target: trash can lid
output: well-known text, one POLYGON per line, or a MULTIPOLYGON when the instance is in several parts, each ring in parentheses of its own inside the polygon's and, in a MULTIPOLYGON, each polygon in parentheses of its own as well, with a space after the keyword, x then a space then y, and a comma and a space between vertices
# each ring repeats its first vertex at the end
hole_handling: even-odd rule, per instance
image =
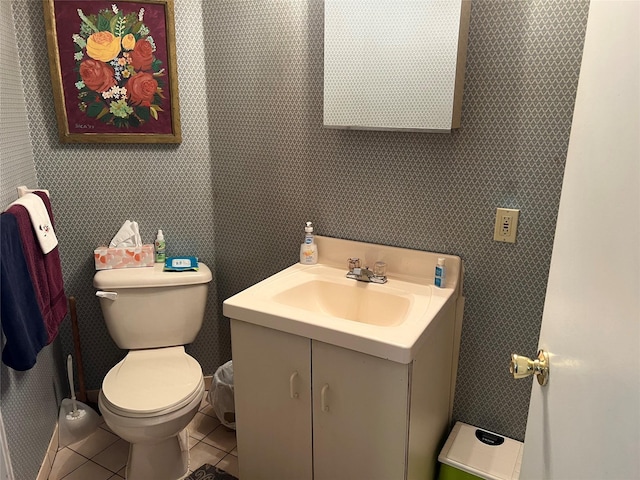
POLYGON ((519 478, 524 443, 457 421, 438 458, 440 462, 489 480, 515 480, 519 478))

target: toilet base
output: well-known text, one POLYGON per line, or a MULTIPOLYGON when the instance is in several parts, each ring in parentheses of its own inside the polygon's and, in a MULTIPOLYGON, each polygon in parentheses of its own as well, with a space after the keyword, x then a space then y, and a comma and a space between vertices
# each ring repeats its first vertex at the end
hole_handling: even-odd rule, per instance
POLYGON ((177 480, 187 474, 189 465, 189 442, 188 432, 186 428, 177 435, 154 444, 131 443, 126 469, 126 480, 177 480))

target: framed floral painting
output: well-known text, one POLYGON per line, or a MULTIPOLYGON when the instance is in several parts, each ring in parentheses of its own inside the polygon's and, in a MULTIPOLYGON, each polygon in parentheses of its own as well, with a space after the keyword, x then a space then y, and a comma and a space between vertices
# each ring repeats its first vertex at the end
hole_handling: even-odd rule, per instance
POLYGON ((173 0, 43 0, 52 83, 60 140, 65 143, 181 143, 173 6, 173 0))

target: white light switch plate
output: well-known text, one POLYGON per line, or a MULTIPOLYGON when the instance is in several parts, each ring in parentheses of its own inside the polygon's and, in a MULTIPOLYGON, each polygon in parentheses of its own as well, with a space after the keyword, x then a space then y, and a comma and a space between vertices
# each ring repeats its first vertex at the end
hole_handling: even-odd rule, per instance
POLYGON ((519 209, 497 208, 494 233, 494 240, 502 242, 515 243, 516 241, 516 237, 519 213, 519 209))

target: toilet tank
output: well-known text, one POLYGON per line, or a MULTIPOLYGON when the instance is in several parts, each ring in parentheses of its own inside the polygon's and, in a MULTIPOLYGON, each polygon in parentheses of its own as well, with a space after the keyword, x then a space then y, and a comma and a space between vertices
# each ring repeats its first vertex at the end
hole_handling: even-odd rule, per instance
POLYGON ((123 349, 139 349, 183 345, 193 342, 202 325, 207 296, 208 285, 212 278, 211 270, 203 263, 199 263, 199 271, 171 272, 163 272, 163 264, 156 264, 152 267, 104 270, 99 271, 95 274, 93 283, 98 292, 111 293, 116 295, 100 296, 99 300, 109 334, 118 346, 123 349))

